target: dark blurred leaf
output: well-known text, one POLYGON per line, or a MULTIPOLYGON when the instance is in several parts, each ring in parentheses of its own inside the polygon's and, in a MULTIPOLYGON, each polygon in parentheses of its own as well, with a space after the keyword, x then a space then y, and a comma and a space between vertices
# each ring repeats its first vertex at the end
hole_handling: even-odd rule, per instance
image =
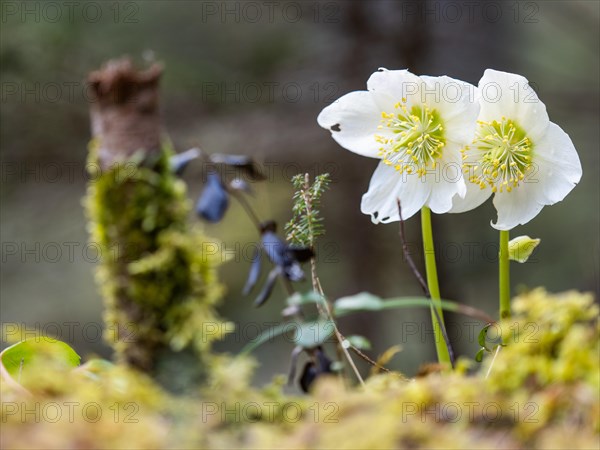
POLYGON ((240 178, 234 178, 234 179, 230 181, 229 185, 230 189, 243 192, 250 194, 252 193, 252 190, 250 185, 244 180, 240 178))
POLYGON ((278 267, 276 267, 271 270, 263 288, 255 300, 254 305, 259 308, 270 296, 274 287, 277 278, 280 274, 281 269, 278 267))
POLYGON ((244 155, 222 154, 216 153, 212 153, 209 157, 211 161, 217 164, 223 164, 235 166, 242 166, 249 165, 253 164, 253 160, 250 156, 244 155))
POLYGON ((274 265, 282 266, 285 264, 286 258, 287 247, 283 240, 278 237, 275 233, 270 231, 265 231, 261 237, 262 245, 267 255, 274 265))
POLYGON ((297 361, 299 356, 304 350, 302 347, 296 346, 293 350, 291 354, 290 365, 290 369, 288 377, 288 384, 292 384, 293 381, 296 375, 297 365, 297 361))
POLYGON ((191 161, 198 158, 200 156, 200 152, 197 148, 193 148, 186 151, 175 155, 170 158, 170 163, 172 168, 176 175, 180 176, 191 161))
POLYGON ((260 226, 261 235, 267 232, 269 232, 276 233, 277 229, 277 223, 273 220, 268 220, 261 223, 260 226))
POLYGON ((266 176, 263 174, 258 165, 251 157, 244 155, 215 154, 211 154, 209 158, 214 163, 219 164, 223 164, 239 168, 249 176, 254 181, 261 181, 266 179, 266 176))
POLYGON ((263 247, 269 258, 274 264, 282 268, 284 275, 291 281, 300 281, 304 279, 304 273, 298 262, 295 258, 293 252, 290 252, 288 245, 272 231, 267 231, 262 234, 261 239, 263 247))
POLYGON ((223 217, 229 205, 229 196, 222 183, 218 174, 214 172, 209 172, 207 176, 207 180, 200 197, 197 203, 196 210, 199 216, 210 222, 219 222, 223 217))
POLYGON ((259 248, 255 248, 249 273, 248 278, 244 287, 243 291, 243 295, 248 295, 256 284, 260 275, 261 269, 261 252, 259 248))
POLYGON ((300 386, 303 392, 308 393, 311 385, 313 384, 318 374, 318 370, 313 362, 309 361, 305 365, 301 376, 299 380, 300 386))
POLYGON ((290 260, 289 263, 284 266, 284 272, 286 277, 291 281, 295 282, 304 280, 305 276, 303 271, 299 263, 293 260, 290 260))
POLYGON ((313 250, 307 247, 301 247, 289 246, 288 249, 294 259, 301 263, 309 261, 313 257, 315 256, 313 250))
POLYGON ((323 350, 322 348, 317 348, 316 352, 317 360, 319 364, 318 368, 320 372, 325 373, 331 373, 331 370, 332 362, 327 356, 323 350))
POLYGON ((299 381, 300 386, 304 393, 308 393, 311 386, 318 377, 324 374, 332 373, 331 366, 332 368, 332 362, 322 350, 320 347, 315 350, 316 362, 310 361, 306 363, 299 381))

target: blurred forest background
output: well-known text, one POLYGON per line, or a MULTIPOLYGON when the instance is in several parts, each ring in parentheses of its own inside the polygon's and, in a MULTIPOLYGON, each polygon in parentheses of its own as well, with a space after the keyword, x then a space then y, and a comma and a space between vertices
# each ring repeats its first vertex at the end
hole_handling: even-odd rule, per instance
MULTIPOLYGON (((511 233, 541 238, 542 242, 529 263, 512 266, 514 292, 542 285, 553 291, 575 289, 598 292, 599 252, 599 37, 600 1, 385 1, 219 2, 162 1, 74 2, 1 1, 1 220, 2 264, 0 289, 2 322, 18 324, 54 335, 73 344, 80 354, 110 356, 110 348, 97 336, 103 305, 93 278, 95 248, 87 243, 86 222, 81 204, 86 188, 85 162, 90 134, 85 76, 108 59, 128 54, 141 63, 155 60, 164 63, 162 106, 165 127, 178 152, 198 145, 207 152, 248 153, 265 165, 270 180, 255 186, 254 206, 263 219, 274 218, 282 226, 291 217, 292 174, 330 172, 334 181, 322 204, 327 232, 319 247, 319 269, 324 289, 333 299, 365 290, 384 297, 421 294, 402 256, 397 224, 375 226, 359 211, 360 201, 377 163, 341 149, 315 121, 321 109, 348 91, 366 89, 366 80, 378 67, 407 68, 417 74, 448 75, 476 84, 487 67, 526 75, 547 106, 550 118, 570 134, 581 157, 584 173, 582 182, 564 202, 545 208, 537 218, 511 233)), ((497 298, 496 232, 488 224, 496 215, 491 202, 467 214, 434 216, 442 297, 474 305, 495 315, 497 298)), ((221 255, 231 258, 219 268, 227 292, 220 313, 238 325, 238 331, 217 347, 221 351, 237 352, 260 330, 279 320, 285 294, 279 287, 266 305, 258 310, 240 294, 250 264, 248 260, 257 232, 235 201, 222 224, 206 226, 206 233, 222 241, 221 255)), ((373 342, 372 356, 400 343, 404 349, 389 365, 412 375, 420 364, 435 359, 427 309, 349 316, 339 322, 344 334, 363 334, 373 342)), ((287 372, 291 343, 280 339, 255 352, 261 364, 256 382, 261 384, 274 374, 287 372)), ((449 314, 447 320, 458 353, 472 357, 477 349, 476 335, 480 326, 471 319, 449 314)), ((419 220, 416 216, 405 224, 417 262, 421 265, 419 220)), ((191 199, 196 199, 203 185, 200 167, 193 166, 185 175, 191 199)))

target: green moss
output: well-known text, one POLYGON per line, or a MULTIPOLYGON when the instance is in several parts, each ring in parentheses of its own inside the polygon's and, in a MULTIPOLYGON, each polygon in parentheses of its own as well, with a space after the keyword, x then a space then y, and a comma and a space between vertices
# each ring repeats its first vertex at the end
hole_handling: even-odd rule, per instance
MULTIPOLYGON (((92 178, 85 203, 90 221, 91 241, 100 248, 102 259, 96 275, 105 301, 106 340, 115 348, 118 360, 151 372, 161 364, 158 360, 170 352, 190 350, 199 355, 207 356, 211 343, 231 327, 216 316, 214 308, 222 296, 223 288, 217 281, 216 270, 219 260, 203 251, 209 241, 200 229, 187 223, 190 207, 184 183, 173 174, 169 164, 170 150, 166 147, 156 161, 144 161, 140 154, 101 173, 97 170, 91 171, 92 178)), ((95 147, 93 143, 90 150, 89 168, 98 169, 95 147)))
MULTIPOLYGON (((550 296, 542 289, 538 289, 517 298, 513 301, 514 318, 504 321, 500 325, 502 336, 509 336, 508 346, 501 349, 499 356, 494 363, 488 380, 491 388, 508 391, 518 389, 526 383, 531 389, 543 388, 553 383, 567 383, 583 380, 598 389, 600 363, 597 357, 600 351, 599 343, 598 308, 591 294, 580 294, 574 291, 550 296)), ((491 364, 490 357, 486 364, 491 364)))
POLYGON ((3 441, 13 448, 96 448, 100 442, 104 448, 395 448, 541 448, 597 448, 600 418, 598 309, 590 296, 573 292, 556 295, 537 290, 515 299, 514 321, 502 323, 502 328, 513 331, 515 338, 495 356, 488 355, 479 369, 470 375, 465 360, 460 363, 461 370, 450 373, 436 373, 407 382, 394 375, 382 374, 370 377, 364 388, 348 388, 335 376, 320 378, 310 396, 285 395, 281 376, 261 390, 249 386, 255 362, 245 357, 217 356, 210 358, 209 375, 200 389, 183 397, 167 393, 143 373, 120 366, 93 363, 68 373, 51 366, 28 372, 37 374, 32 398, 23 398, 4 384, 0 386, 3 400, 3 441), (98 407, 103 413, 103 419, 96 422, 82 415, 84 405, 93 405, 87 412, 91 415, 98 407), (536 323, 536 335, 524 330, 514 324, 536 323), (69 402, 74 402, 76 414, 73 422, 65 412, 69 402), (57 422, 50 420, 58 404, 63 414, 57 422), (115 420, 115 408, 121 414, 115 420))
MULTIPOLYGON (((465 371, 448 374, 436 373, 407 383, 392 375, 380 375, 369 378, 365 388, 348 392, 335 378, 325 379, 318 383, 309 404, 321 409, 321 420, 316 420, 308 414, 289 431, 275 424, 267 432, 263 430, 258 447, 273 448, 441 448, 597 448, 600 428, 599 347, 598 307, 593 302, 593 296, 574 292, 551 295, 539 289, 514 299, 514 318, 501 324, 503 330, 512 334, 514 339, 495 356, 490 354, 475 374, 467 375, 465 371), (328 404, 334 413, 325 420, 328 404)), ((249 426, 248 435, 254 434, 249 426)))

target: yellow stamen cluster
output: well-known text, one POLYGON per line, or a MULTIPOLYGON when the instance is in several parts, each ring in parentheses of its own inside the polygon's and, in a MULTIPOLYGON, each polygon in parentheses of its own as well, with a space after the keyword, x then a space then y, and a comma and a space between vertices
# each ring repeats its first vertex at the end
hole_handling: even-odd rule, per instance
POLYGON ((531 141, 526 135, 525 131, 513 121, 502 117, 501 121, 493 121, 489 122, 479 121, 475 139, 472 146, 467 146, 461 150, 463 161, 463 169, 469 181, 479 185, 482 190, 489 186, 493 192, 510 192, 525 178, 526 174, 531 167, 533 145, 531 141))
POLYGON ((403 98, 401 102, 395 104, 393 113, 382 112, 382 124, 377 128, 391 130, 394 136, 386 137, 379 135, 375 136, 376 141, 382 145, 379 149, 379 155, 384 163, 395 168, 400 173, 417 173, 420 178, 427 173, 427 168, 435 169, 439 157, 445 144, 442 122, 437 111, 426 106, 412 106, 409 111, 406 105, 406 99, 403 98))

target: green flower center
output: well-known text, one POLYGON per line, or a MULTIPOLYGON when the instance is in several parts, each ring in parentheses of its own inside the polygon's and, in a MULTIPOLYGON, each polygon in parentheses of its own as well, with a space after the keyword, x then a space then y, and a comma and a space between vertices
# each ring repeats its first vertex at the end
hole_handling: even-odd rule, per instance
POLYGON ((393 113, 382 112, 381 124, 378 128, 391 130, 394 136, 389 138, 379 135, 375 136, 376 141, 383 145, 379 149, 379 155, 384 163, 395 168, 399 172, 416 173, 421 177, 427 173, 427 167, 434 169, 446 143, 444 132, 443 123, 438 112, 425 106, 412 106, 409 111, 405 104, 406 98, 400 103, 395 104, 393 113))
POLYGON ((532 166, 531 162, 533 149, 533 145, 523 129, 515 122, 504 117, 499 121, 488 122, 478 121, 478 128, 472 146, 468 146, 461 150, 463 154, 463 160, 467 160, 473 151, 476 155, 476 162, 467 162, 463 164, 464 172, 469 174, 468 181, 477 184, 483 189, 487 186, 491 187, 493 192, 504 191, 511 192, 513 188, 518 186, 532 166))

